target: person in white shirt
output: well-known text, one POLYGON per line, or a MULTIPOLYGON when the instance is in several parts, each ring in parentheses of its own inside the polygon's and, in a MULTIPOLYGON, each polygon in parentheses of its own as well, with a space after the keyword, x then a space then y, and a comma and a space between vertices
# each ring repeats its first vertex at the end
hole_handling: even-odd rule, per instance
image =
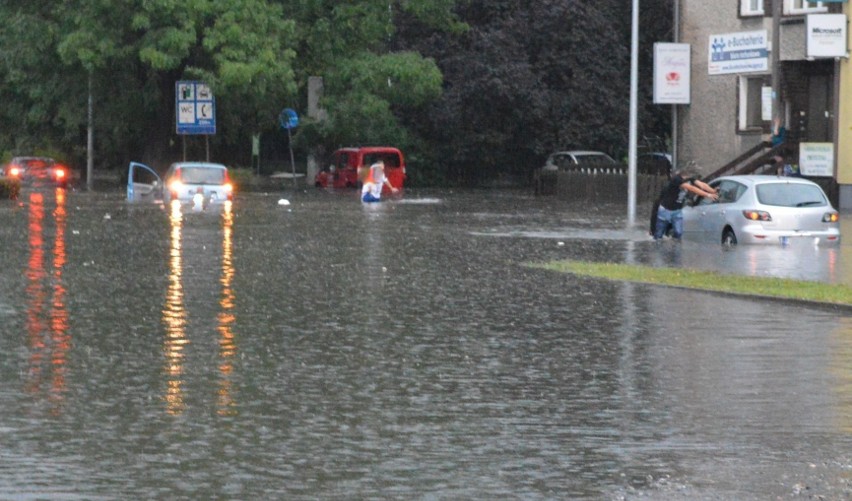
POLYGON ((399 192, 397 188, 393 187, 387 178, 384 174, 384 162, 380 160, 371 165, 369 173, 363 181, 361 198, 362 202, 376 202, 380 201, 383 187, 386 184, 393 193, 399 192))

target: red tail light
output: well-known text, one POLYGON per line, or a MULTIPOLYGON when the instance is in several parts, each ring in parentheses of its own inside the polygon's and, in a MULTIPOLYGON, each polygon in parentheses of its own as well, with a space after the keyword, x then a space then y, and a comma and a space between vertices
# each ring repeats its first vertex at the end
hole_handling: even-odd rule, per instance
POLYGON ((750 210, 743 210, 743 215, 748 219, 754 221, 770 221, 772 220, 771 216, 768 212, 764 211, 750 210))
POLYGON ((20 177, 22 173, 22 169, 18 166, 16 165, 11 165, 9 168, 9 173, 8 171, 9 176, 14 177, 20 177))
POLYGON ((64 179, 65 175, 65 171, 61 168, 57 168, 54 172, 55 177, 58 181, 64 179))

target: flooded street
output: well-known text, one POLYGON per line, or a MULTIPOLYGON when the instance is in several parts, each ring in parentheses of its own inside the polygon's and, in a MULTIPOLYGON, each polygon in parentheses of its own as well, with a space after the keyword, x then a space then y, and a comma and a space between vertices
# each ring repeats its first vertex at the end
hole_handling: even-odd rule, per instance
POLYGON ((303 192, 238 194, 234 203, 219 210, 182 212, 163 205, 127 205, 121 192, 24 193, 18 202, 0 202, 0 499, 591 499, 850 499, 852 495, 852 310, 589 279, 524 267, 522 263, 564 258, 620 261, 852 284, 852 215, 844 215, 845 242, 840 247, 734 248, 650 241, 640 212, 641 226, 626 231, 624 207, 587 208, 524 192, 407 193, 401 200, 363 206, 354 192, 303 192))

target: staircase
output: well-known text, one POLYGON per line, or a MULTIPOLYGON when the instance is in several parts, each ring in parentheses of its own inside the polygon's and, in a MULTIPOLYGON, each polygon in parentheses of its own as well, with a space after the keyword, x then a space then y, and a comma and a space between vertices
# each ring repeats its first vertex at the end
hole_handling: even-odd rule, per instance
POLYGON ((798 149, 797 145, 787 143, 783 143, 773 147, 771 143, 767 141, 763 141, 713 172, 705 176, 703 180, 707 182, 719 177, 729 175, 768 174, 775 174, 775 166, 771 165, 771 161, 774 156, 778 155, 789 159, 798 157, 798 149))

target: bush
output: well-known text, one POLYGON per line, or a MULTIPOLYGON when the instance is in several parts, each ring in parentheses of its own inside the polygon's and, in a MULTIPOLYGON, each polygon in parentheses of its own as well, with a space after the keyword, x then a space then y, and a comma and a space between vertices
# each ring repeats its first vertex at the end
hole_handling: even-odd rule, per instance
POLYGON ((4 178, 0 178, 0 199, 17 199, 20 192, 21 184, 19 180, 13 179, 4 178))

